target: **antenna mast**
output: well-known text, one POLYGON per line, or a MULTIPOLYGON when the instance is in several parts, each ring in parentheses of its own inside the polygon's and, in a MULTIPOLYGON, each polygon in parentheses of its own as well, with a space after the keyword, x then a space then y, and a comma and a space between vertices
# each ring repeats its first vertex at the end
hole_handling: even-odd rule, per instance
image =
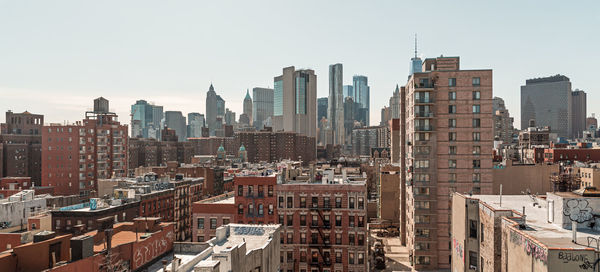
POLYGON ((417 58, 417 35, 415 32, 415 49, 414 54, 415 52, 415 58, 417 58))

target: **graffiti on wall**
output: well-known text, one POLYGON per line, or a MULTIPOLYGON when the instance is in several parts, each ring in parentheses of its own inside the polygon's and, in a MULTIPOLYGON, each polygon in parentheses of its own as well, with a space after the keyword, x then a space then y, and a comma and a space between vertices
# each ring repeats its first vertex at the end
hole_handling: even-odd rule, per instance
POLYGON ((459 257, 462 259, 462 260, 464 264, 464 250, 463 246, 459 241, 454 238, 453 239, 453 247, 459 257))
POLYGON ((511 229, 510 234, 510 239, 512 243, 522 246, 525 252, 529 255, 536 259, 541 261, 546 264, 547 262, 547 255, 548 253, 546 249, 529 239, 517 232, 511 229))
POLYGON ((593 270, 594 265, 589 260, 587 255, 583 254, 578 254, 577 252, 567 251, 562 251, 558 253, 558 259, 562 261, 564 263, 574 263, 579 264, 578 267, 582 270, 593 270))
POLYGON ((588 206, 589 204, 586 199, 570 199, 566 201, 565 200, 564 205, 563 214, 569 217, 571 221, 575 221, 579 223, 583 223, 590 220, 594 217, 592 213, 592 209, 588 206))
POLYGON ((137 248, 133 256, 134 267, 136 268, 141 266, 151 261, 162 254, 168 249, 170 244, 172 244, 174 240, 174 236, 173 231, 170 230, 167 234, 159 238, 142 245, 137 248))

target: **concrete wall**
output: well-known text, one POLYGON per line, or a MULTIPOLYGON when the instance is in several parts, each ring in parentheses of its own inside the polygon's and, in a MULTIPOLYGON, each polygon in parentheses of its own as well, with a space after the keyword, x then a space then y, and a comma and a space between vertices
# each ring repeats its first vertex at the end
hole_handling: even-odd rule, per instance
POLYGON ((579 229, 589 229, 594 222, 593 231, 600 231, 600 205, 600 198, 596 197, 581 197, 571 193, 550 193, 546 196, 548 202, 554 201, 553 215, 554 219, 553 223, 565 229, 571 229, 572 225, 572 221, 578 222, 577 227, 579 229))
POLYGON ((528 190, 529 189, 532 194, 544 194, 552 191, 552 185, 549 181, 550 174, 559 172, 559 166, 556 164, 551 165, 543 164, 521 165, 513 165, 511 161, 507 161, 506 167, 501 169, 494 168, 492 172, 493 174, 493 194, 499 194, 500 183, 503 185, 503 194, 508 195, 519 195, 528 190))
POLYGON ((26 225, 31 212, 31 207, 35 211, 39 211, 46 208, 46 199, 42 198, 36 198, 31 200, 27 200, 23 202, 6 202, 0 203, 0 223, 6 222, 9 227, 18 226, 22 224, 26 225))
POLYGON ((501 268, 503 272, 518 271, 534 271, 538 272, 555 271, 579 271, 578 269, 556 270, 554 266, 550 271, 547 261, 547 249, 535 240, 524 235, 519 231, 507 225, 512 225, 505 220, 503 223, 502 234, 502 261, 501 268), (527 253, 532 251, 539 252, 535 254, 527 253))

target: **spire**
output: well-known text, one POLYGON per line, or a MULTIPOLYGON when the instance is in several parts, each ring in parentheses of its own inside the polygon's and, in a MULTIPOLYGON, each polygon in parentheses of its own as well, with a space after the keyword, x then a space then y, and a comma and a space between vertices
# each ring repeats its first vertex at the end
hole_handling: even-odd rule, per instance
POLYGON ((251 98, 249 94, 249 89, 247 89, 247 92, 244 100, 251 100, 251 98))
POLYGON ((417 58, 417 35, 415 32, 415 46, 414 50, 415 48, 414 54, 415 52, 415 58, 417 58))
POLYGON ((214 91, 214 88, 212 82, 211 83, 209 89, 209 91, 214 91))
POLYGON ((399 92, 399 87, 397 83, 396 86, 395 92, 399 92))

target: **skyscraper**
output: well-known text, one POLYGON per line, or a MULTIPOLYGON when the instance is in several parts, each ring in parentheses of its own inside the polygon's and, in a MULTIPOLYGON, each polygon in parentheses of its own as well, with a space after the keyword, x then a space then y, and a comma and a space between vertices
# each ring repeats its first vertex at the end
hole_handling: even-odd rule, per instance
POLYGON ((217 117, 224 117, 226 113, 226 111, 225 100, 219 95, 217 95, 216 102, 216 107, 217 117))
POLYGON ((334 145, 341 145, 345 144, 344 116, 343 83, 343 67, 341 63, 329 65, 329 92, 328 115, 329 123, 334 134, 334 145))
POLYGON ((190 138, 197 138, 202 136, 202 128, 203 128, 205 124, 205 120, 204 115, 196 112, 191 112, 193 113, 188 113, 188 117, 187 119, 188 123, 187 128, 187 137, 190 138))
POLYGON ((415 34, 415 47, 414 56, 411 60, 410 68, 409 72, 409 76, 415 73, 419 73, 422 72, 422 62, 421 58, 418 57, 417 53, 417 38, 415 34))
POLYGON ((165 114, 165 126, 169 128, 174 130, 178 137, 178 141, 182 142, 186 140, 187 136, 187 133, 186 118, 183 116, 181 111, 166 111, 165 114))
POLYGON ((209 129, 210 136, 214 135, 214 131, 216 124, 215 125, 217 118, 217 96, 213 86, 212 82, 207 93, 206 102, 206 122, 209 129))
POLYGON ((492 194, 492 152, 493 144, 492 111, 492 69, 460 70, 459 57, 440 57, 424 59, 423 72, 412 73, 400 96, 405 98, 401 107, 405 108, 405 120, 401 120, 406 126, 406 139, 403 143, 406 149, 406 216, 406 232, 407 246, 412 255, 415 270, 438 270, 449 269, 452 241, 450 235, 450 192, 471 192, 475 194, 492 194))
POLYGON ((352 85, 345 85, 343 86, 343 90, 344 100, 347 97, 352 97, 354 100, 354 90, 352 85))
POLYGON ((158 106, 151 104, 144 100, 138 100, 135 104, 131 106, 131 137, 135 137, 150 138, 159 139, 160 137, 157 138, 156 131, 160 131, 162 116, 163 115, 162 106, 158 106))
POLYGON ((271 118, 273 115, 273 89, 263 88, 253 88, 253 93, 252 116, 253 124, 256 129, 262 129, 265 124, 269 126, 272 124, 266 124, 271 118))
POLYGON ((572 113, 572 117, 571 121, 572 125, 572 137, 577 138, 582 137, 582 131, 587 130, 586 126, 587 108, 587 96, 585 92, 581 90, 577 89, 572 92, 572 107, 571 105, 572 113))
POLYGON ((398 85, 396 85, 396 89, 394 91, 392 96, 389 101, 390 115, 390 119, 395 119, 400 118, 400 105, 401 101, 400 92, 398 85))
POLYGON ((317 102, 318 106, 318 108, 317 121, 320 122, 320 121, 323 117, 326 118, 327 118, 328 110, 328 97, 321 97, 323 98, 318 98, 317 102))
POLYGON ((494 129, 494 140, 502 141, 504 145, 505 144, 511 144, 513 140, 514 129, 513 124, 514 118, 510 116, 508 109, 505 106, 504 100, 499 97, 493 97, 493 107, 494 129))
POLYGON ((550 77, 530 79, 526 80, 526 85, 521 86, 521 129, 527 129, 529 126, 529 120, 535 120, 535 124, 541 127, 550 126, 552 132, 556 132, 559 137, 570 137, 572 133, 572 126, 571 122, 572 110, 572 94, 571 83, 568 77, 561 75, 556 75, 550 77))
POLYGON ((359 111, 360 113, 358 121, 362 122, 364 126, 369 126, 370 120, 369 122, 370 116, 370 88, 368 85, 368 77, 360 75, 355 75, 353 78, 353 85, 355 102, 359 103, 360 105, 359 111))
POLYGON ((249 90, 247 90, 247 92, 243 102, 243 110, 242 114, 246 114, 248 117, 250 121, 249 125, 252 125, 252 120, 253 120, 252 116, 253 112, 253 103, 251 98, 249 94, 249 90))
POLYGON ((274 92, 273 129, 276 131, 293 131, 311 137, 316 137, 316 128, 317 124, 316 117, 317 110, 316 108, 317 78, 313 70, 300 70, 296 71, 294 66, 283 68, 283 74, 274 78, 274 92))

